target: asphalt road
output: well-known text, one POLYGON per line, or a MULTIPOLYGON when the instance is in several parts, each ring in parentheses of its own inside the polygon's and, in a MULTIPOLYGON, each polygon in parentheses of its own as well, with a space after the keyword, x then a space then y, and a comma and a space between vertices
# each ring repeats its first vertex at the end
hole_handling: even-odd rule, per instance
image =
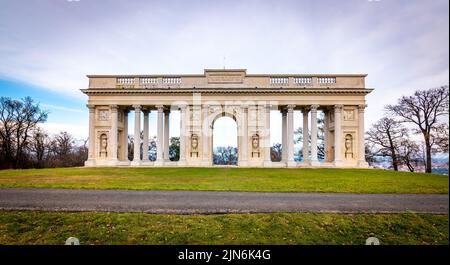
POLYGON ((196 213, 223 213, 288 212, 326 212, 349 213, 390 213, 407 212, 430 213, 449 213, 449 194, 361 194, 327 193, 288 193, 256 192, 225 192, 203 191, 143 191, 121 190, 53 189, 0 189, 0 210, 29 210, 62 211, 130 212, 167 213, 189 214, 196 213))

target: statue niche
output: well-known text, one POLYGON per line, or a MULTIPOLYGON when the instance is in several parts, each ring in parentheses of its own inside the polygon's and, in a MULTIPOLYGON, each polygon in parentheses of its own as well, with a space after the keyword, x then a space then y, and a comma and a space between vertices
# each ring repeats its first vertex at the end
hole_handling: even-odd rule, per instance
POLYGON ((351 134, 347 134, 345 137, 345 158, 349 157, 353 158, 353 136, 351 134))
POLYGON ((100 158, 106 158, 107 156, 108 139, 106 134, 104 133, 100 135, 100 152, 99 154, 100 158))
POLYGON ((191 137, 191 150, 190 154, 192 158, 195 154, 195 156, 198 157, 198 135, 196 134, 192 134, 191 137))
POLYGON ((254 156, 260 157, 260 153, 259 148, 260 144, 259 141, 260 139, 258 134, 253 134, 252 137, 252 157, 256 157, 254 156))

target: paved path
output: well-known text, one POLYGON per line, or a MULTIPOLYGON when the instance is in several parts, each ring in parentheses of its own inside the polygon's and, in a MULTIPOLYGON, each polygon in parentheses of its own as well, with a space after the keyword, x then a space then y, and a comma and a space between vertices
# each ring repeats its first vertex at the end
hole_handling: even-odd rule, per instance
POLYGON ((253 192, 224 192, 202 191, 142 191, 120 190, 54 189, 0 189, 0 209, 7 210, 34 210, 57 211, 93 211, 126 212, 171 213, 180 213, 184 214, 197 213, 232 213, 255 212, 331 212, 354 213, 360 212, 369 213, 399 212, 448 213, 449 209, 449 194, 443 194, 354 194, 332 193, 285 193, 253 192))

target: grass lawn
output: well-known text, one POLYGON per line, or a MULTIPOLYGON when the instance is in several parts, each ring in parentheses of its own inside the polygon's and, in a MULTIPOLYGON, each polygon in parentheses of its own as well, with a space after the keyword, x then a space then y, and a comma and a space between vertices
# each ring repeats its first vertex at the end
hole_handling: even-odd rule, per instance
POLYGON ((227 191, 308 192, 336 192, 359 193, 449 193, 449 177, 444 175, 388 171, 371 169, 284 169, 246 168, 58 168, 54 169, 0 170, 0 188, 75 188, 98 189, 170 190, 194 190, 227 191))
POLYGON ((79 238, 81 244, 245 244, 351 244, 362 245, 369 236, 376 236, 382 244, 449 244, 449 222, 448 215, 416 214, 360 214, 348 215, 344 214, 304 213, 250 214, 202 215, 171 215, 136 213, 94 213, 32 212, 2 211, 0 215, 0 244, 63 244, 68 237, 73 236, 79 238))

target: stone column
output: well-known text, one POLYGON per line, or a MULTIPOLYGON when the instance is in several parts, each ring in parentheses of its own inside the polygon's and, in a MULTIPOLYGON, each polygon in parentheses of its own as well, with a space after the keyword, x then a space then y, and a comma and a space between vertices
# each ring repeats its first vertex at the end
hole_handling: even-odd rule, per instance
POLYGON ((296 166, 296 164, 294 160, 294 117, 293 119, 295 105, 288 105, 287 108, 287 131, 286 135, 287 149, 287 165, 288 167, 292 167, 296 166))
POLYGON ((265 112, 264 110, 265 120, 265 126, 264 145, 264 166, 270 167, 271 165, 271 153, 270 134, 270 114, 271 106, 272 105, 268 104, 264 106, 265 112))
POLYGON ((149 149, 149 115, 150 111, 148 109, 144 109, 143 112, 144 119, 143 124, 144 128, 143 129, 143 141, 142 148, 143 152, 142 157, 143 162, 145 162, 149 161, 149 157, 148 153, 149 149))
POLYGON ((359 126, 358 135, 358 166, 361 167, 365 167, 365 168, 369 166, 365 159, 365 137, 364 120, 364 111, 366 107, 366 105, 359 105, 358 108, 358 122, 359 126))
POLYGON ((140 135, 140 130, 141 130, 140 126, 141 106, 139 105, 134 105, 133 107, 135 111, 135 115, 134 134, 134 145, 133 160, 131 163, 131 165, 137 166, 141 164, 140 151, 141 140, 140 135))
POLYGON ((180 156, 178 164, 181 165, 185 165, 186 163, 186 144, 187 140, 186 125, 187 118, 186 111, 186 105, 182 105, 181 107, 180 105, 180 156))
POLYGON ((164 164, 163 161, 163 132, 163 124, 164 108, 161 104, 156 106, 157 110, 157 158, 155 164, 156 165, 161 166, 164 164))
POLYGON ((319 166, 318 156, 317 137, 318 132, 317 119, 317 110, 319 106, 320 105, 311 105, 311 159, 310 164, 313 166, 319 166))
POLYGON ((334 151, 335 152, 334 157, 334 162, 335 166, 342 166, 342 154, 341 156, 342 150, 341 152, 342 146, 342 115, 341 117, 343 105, 335 105, 334 108, 334 112, 335 117, 334 120, 334 144, 335 148, 334 151))
POLYGON ((128 156, 128 114, 130 112, 126 109, 124 110, 123 111, 123 119, 124 117, 123 124, 124 122, 123 131, 123 144, 124 148, 123 149, 123 153, 124 161, 129 161, 128 156))
POLYGON ((324 161, 327 162, 329 157, 328 152, 328 146, 329 142, 328 137, 328 129, 329 125, 328 118, 329 114, 327 109, 325 109, 324 112, 324 148, 324 161))
POLYGON ((163 158, 165 161, 169 161, 169 146, 170 142, 169 131, 169 119, 170 111, 168 110, 167 109, 164 113, 164 145, 163 158))
POLYGON ((308 115, 309 109, 305 108, 302 109, 303 119, 303 129, 302 127, 303 133, 303 153, 302 151, 303 157, 303 163, 305 164, 309 164, 309 140, 308 115))
POLYGON ((95 164, 95 105, 85 105, 88 107, 89 111, 89 138, 88 155, 88 159, 89 160, 85 161, 85 166, 94 166, 95 164))
POLYGON ((248 106, 241 106, 241 116, 242 114, 241 121, 241 130, 242 134, 240 150, 239 150, 241 154, 240 161, 240 166, 247 166, 248 164, 248 137, 249 139, 248 132, 248 106))
POLYGON ((206 166, 210 165, 209 156, 209 117, 208 113, 209 105, 205 104, 203 105, 202 106, 202 161, 203 159, 202 163, 205 167, 206 166))
POLYGON ((112 105, 110 106, 111 110, 111 126, 110 141, 111 145, 110 146, 111 150, 110 154, 111 154, 110 160, 115 161, 117 161, 118 155, 118 106, 116 105, 112 105))
POLYGON ((286 109, 283 109, 280 111, 282 115, 282 157, 281 161, 286 163, 288 151, 287 142, 287 113, 286 109))

